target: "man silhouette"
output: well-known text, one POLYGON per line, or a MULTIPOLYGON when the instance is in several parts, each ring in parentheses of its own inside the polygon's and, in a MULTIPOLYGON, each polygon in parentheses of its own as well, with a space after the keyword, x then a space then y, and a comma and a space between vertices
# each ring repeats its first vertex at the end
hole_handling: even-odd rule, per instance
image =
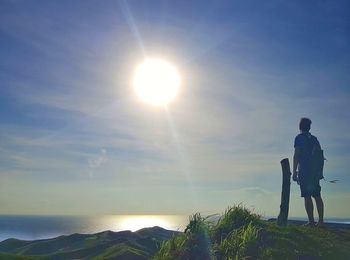
POLYGON ((322 226, 324 223, 323 217, 324 213, 324 206, 323 201, 321 197, 321 187, 319 182, 320 180, 319 176, 313 174, 311 170, 311 157, 315 149, 321 149, 320 143, 315 136, 311 135, 310 130, 312 121, 308 118, 301 118, 299 125, 300 134, 296 136, 294 143, 295 150, 293 160, 293 180, 297 182, 300 186, 301 193, 301 197, 304 197, 305 208, 308 217, 308 221, 307 226, 314 226, 315 224, 313 210, 314 209, 313 202, 311 196, 315 199, 317 209, 319 217, 319 222, 318 220, 317 226, 322 226))

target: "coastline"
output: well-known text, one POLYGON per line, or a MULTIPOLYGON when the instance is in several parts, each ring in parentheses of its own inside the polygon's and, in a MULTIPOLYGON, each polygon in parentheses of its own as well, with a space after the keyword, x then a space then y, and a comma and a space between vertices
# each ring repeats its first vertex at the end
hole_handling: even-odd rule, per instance
MULTIPOLYGON (((33 240, 23 240, 11 238, 0 242, 0 259, 19 259, 24 256, 28 259, 37 259, 41 257, 59 259, 90 258, 119 259, 149 259, 156 254, 165 242, 172 239, 177 236, 183 236, 187 233, 172 230, 168 230, 158 226, 147 228, 143 228, 134 232, 127 230, 115 232, 109 230, 90 234, 82 234, 76 233, 68 235, 61 235, 53 238, 33 240)), ((325 228, 317 228, 301 227, 307 221, 293 220, 289 220, 286 228, 278 227, 275 223, 277 218, 271 218, 267 220, 263 220, 267 229, 264 232, 265 246, 270 245, 269 239, 266 232, 284 231, 286 235, 293 237, 294 242, 296 238, 293 236, 298 236, 299 232, 306 232, 310 235, 309 239, 325 235, 340 238, 343 236, 349 237, 350 224, 336 223, 325 223, 325 228)))
MULTIPOLYGON (((0 215, 0 242, 10 238, 29 241, 33 240, 54 238, 63 235, 68 235, 76 233, 83 234, 92 234, 102 232, 108 230, 115 232, 123 231, 127 230, 136 231, 143 228, 155 226, 160 226, 168 230, 183 231, 188 223, 188 215, 125 215, 87 216, 40 216, 6 215, 0 215), (152 221, 146 220, 151 217, 152 221)), ((346 229, 350 223, 350 219, 344 218, 326 218, 327 225, 331 227, 336 226, 341 227, 337 224, 343 224, 346 229)), ((306 217, 289 217, 289 223, 300 225, 306 222, 306 217)), ((272 221, 277 218, 270 216, 266 216, 261 219, 268 221, 272 221)))

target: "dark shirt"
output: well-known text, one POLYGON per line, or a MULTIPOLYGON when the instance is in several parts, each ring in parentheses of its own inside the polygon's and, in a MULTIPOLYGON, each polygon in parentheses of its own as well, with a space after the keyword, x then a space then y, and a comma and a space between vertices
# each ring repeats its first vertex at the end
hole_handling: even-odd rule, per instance
POLYGON ((296 136, 294 143, 295 148, 299 147, 300 148, 299 167, 299 175, 308 175, 310 171, 310 166, 311 158, 313 150, 318 148, 321 149, 320 144, 316 137, 312 135, 308 132, 304 132, 296 136))

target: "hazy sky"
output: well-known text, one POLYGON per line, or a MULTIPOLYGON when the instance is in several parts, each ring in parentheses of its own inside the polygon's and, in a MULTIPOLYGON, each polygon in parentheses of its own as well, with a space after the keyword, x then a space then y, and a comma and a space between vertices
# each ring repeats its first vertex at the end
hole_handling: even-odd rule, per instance
MULTIPOLYGON (((189 214, 199 211, 205 213, 220 213, 228 206, 241 202, 260 213, 271 216, 278 214, 281 185, 280 160, 286 157, 292 159, 294 138, 298 133, 299 117, 308 116, 313 120, 312 133, 316 135, 324 148, 327 159, 325 170, 325 178, 341 180, 336 184, 323 183, 322 188, 327 216, 350 217, 349 198, 350 170, 350 1, 344 1, 126 1, 2 1, 0 3, 0 214, 189 214), (180 95, 166 110, 153 107, 141 102, 134 93, 131 84, 134 69, 146 56, 161 57, 175 65, 181 73, 182 83, 180 95)), ((305 216, 298 186, 293 182, 290 209, 290 215, 305 216)))

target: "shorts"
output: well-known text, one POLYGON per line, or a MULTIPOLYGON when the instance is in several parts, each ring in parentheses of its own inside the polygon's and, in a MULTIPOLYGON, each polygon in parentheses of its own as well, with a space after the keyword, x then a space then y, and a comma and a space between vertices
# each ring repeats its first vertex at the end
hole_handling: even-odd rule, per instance
POLYGON ((301 197, 319 197, 321 192, 320 180, 319 179, 311 178, 306 178, 301 176, 299 179, 300 188, 301 192, 301 197))

